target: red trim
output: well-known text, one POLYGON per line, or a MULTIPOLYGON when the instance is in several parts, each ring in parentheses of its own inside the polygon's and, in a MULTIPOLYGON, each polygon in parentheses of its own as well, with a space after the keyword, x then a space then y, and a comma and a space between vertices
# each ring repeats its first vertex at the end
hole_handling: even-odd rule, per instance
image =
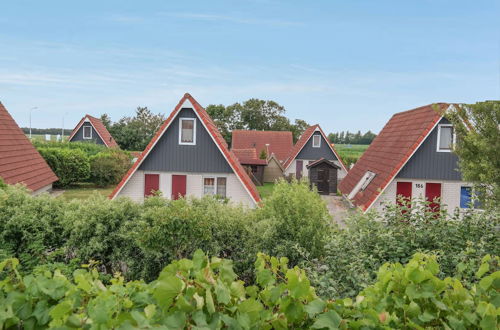
POLYGON ((73 130, 67 141, 71 141, 74 136, 78 131, 84 123, 86 118, 88 118, 90 123, 101 139, 105 145, 109 148, 118 147, 118 145, 104 125, 101 120, 90 115, 86 114, 80 121, 77 125, 73 130))
POLYGON ((198 115, 213 138, 232 168, 234 172, 238 177, 248 191, 255 203, 258 204, 261 200, 258 192, 255 186, 243 168, 235 155, 229 151, 226 143, 210 117, 204 109, 190 94, 186 93, 160 128, 136 161, 111 194, 109 198, 113 199, 123 186, 138 168, 153 147, 165 131, 177 114, 186 100, 189 100, 193 106, 195 111, 198 115))

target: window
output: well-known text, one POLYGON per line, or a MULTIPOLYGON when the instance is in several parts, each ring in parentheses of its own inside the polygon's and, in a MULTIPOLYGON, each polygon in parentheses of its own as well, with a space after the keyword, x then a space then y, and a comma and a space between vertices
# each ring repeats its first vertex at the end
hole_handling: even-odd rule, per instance
POLYGON ((221 197, 226 197, 226 178, 224 177, 220 177, 218 178, 217 179, 217 195, 221 197))
POLYGON ((83 138, 86 139, 91 139, 92 137, 92 127, 90 126, 83 126, 83 138))
POLYGON ((360 190, 365 190, 366 188, 371 182, 376 175, 376 174, 370 171, 367 171, 348 196, 348 199, 352 199, 360 190))
POLYGON ((227 179, 224 177, 206 177, 203 179, 204 189, 204 195, 217 195, 222 197, 226 197, 226 187, 227 179))
POLYGON ((321 145, 321 136, 319 135, 313 135, 313 147, 315 148, 319 148, 321 145))
POLYGON ((204 195, 214 195, 215 193, 215 178, 204 178, 204 195))
POLYGON ((437 151, 440 152, 451 152, 452 150, 453 145, 454 141, 454 135, 453 126, 448 124, 438 125, 437 151))
POLYGON ((472 204, 475 209, 481 209, 482 207, 480 201, 477 197, 477 195, 473 193, 473 188, 468 186, 462 186, 460 192, 460 208, 462 208, 466 209, 471 207, 472 204))
POLYGON ((196 143, 196 120, 193 118, 180 118, 179 142, 179 144, 188 145, 195 145, 196 143))

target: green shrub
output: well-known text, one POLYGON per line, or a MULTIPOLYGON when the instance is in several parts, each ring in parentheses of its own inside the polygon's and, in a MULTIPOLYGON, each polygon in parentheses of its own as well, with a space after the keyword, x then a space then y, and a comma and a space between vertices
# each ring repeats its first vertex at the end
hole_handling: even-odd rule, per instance
POLYGON ((63 220, 65 205, 62 201, 44 194, 35 198, 29 195, 24 187, 6 186, 0 188, 0 254, 4 257, 11 256, 19 258, 25 267, 29 270, 38 265, 57 260, 59 256, 58 252, 64 245, 66 238, 64 233, 65 229, 63 220))
POLYGON ((129 154, 120 150, 109 150, 107 151, 98 153, 90 158, 90 181, 101 187, 118 184, 122 178, 131 166, 131 158, 129 154))
POLYGON ((97 194, 84 201, 75 201, 68 203, 70 207, 63 213, 67 231, 66 255, 72 258, 77 258, 85 262, 92 260, 98 261, 103 271, 108 275, 118 271, 128 275, 130 267, 134 265, 134 261, 142 260, 140 255, 135 258, 130 256, 131 251, 139 250, 132 234, 124 229, 131 222, 137 221, 141 212, 141 205, 126 199, 121 199, 117 201, 112 201, 97 194))
POLYGON ((37 140, 35 139, 31 142, 37 149, 44 148, 70 149, 76 149, 81 150, 89 157, 93 156, 101 152, 104 152, 108 150, 107 146, 97 144, 91 141, 87 142, 65 142, 61 143, 61 142, 37 140))
POLYGON ((316 191, 311 191, 307 182, 298 182, 294 180, 290 184, 282 180, 274 186, 273 194, 264 200, 262 207, 255 212, 255 227, 258 232, 265 252, 270 254, 288 257, 293 265, 302 259, 300 251, 305 248, 313 259, 322 255, 329 230, 331 218, 325 203, 316 191))
POLYGON ((279 259, 260 254, 255 263, 256 285, 246 286, 236 277, 230 260, 206 256, 199 250, 194 253, 193 258, 175 261, 163 269, 158 279, 148 284, 141 281, 127 282, 118 274, 106 285, 101 282, 97 270, 75 270, 72 281, 58 271, 34 274, 23 277, 18 273, 18 259, 8 259, 0 264, 0 307, 0 328, 130 328, 209 329, 229 328, 234 329, 326 329, 438 328, 455 329, 496 329, 498 325, 500 274, 498 267, 499 258, 485 257, 476 275, 478 283, 469 290, 456 278, 438 278, 439 266, 434 257, 417 253, 405 267, 398 263, 382 265, 378 273, 377 282, 360 293, 354 301, 350 299, 323 300, 317 296, 304 271, 297 267, 289 268, 285 257, 279 259))
POLYGON ((55 184, 61 187, 66 187, 76 182, 80 182, 85 180, 89 177, 90 171, 90 165, 88 156, 83 151, 79 149, 51 148, 39 148, 38 150, 59 179, 55 184))
POLYGON ((500 249, 498 231, 499 215, 485 212, 458 214, 448 219, 445 213, 438 214, 430 213, 424 202, 415 202, 412 211, 404 213, 396 206, 391 206, 383 213, 356 214, 346 220, 347 228, 335 231, 328 237, 324 255, 319 258, 310 257, 300 265, 308 269, 313 282, 317 287, 320 295, 331 297, 354 296, 365 287, 375 281, 377 269, 387 262, 407 263, 414 253, 419 251, 438 255, 441 265, 440 277, 459 275, 466 283, 473 281, 473 273, 470 268, 475 269, 482 258, 487 254, 499 255, 500 249))
POLYGON ((159 197, 150 197, 146 201, 137 222, 130 223, 129 232, 135 233, 136 240, 144 255, 143 263, 139 265, 140 274, 133 276, 149 279, 155 278, 162 268, 174 260, 190 256, 197 249, 203 249, 214 255, 233 258, 240 273, 247 280, 251 275, 251 266, 257 251, 249 217, 250 211, 241 207, 224 204, 212 197, 208 196, 201 199, 181 199, 173 201, 169 201, 159 197))

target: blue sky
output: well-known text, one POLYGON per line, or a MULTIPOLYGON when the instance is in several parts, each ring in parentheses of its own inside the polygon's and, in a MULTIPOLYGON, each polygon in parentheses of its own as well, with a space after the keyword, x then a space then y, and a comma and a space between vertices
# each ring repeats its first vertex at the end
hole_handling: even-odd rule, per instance
POLYGON ((275 100, 286 107, 288 116, 319 124, 327 131, 380 130, 393 113, 435 102, 473 102, 500 98, 500 1, 382 1, 275 1, 271 0, 235 1, 88 1, 5 1, 0 4, 0 99, 21 126, 28 126, 29 108, 38 107, 33 113, 33 127, 59 127, 66 112, 66 128, 73 127, 85 113, 98 116, 106 111, 114 120, 133 113, 137 106, 147 106, 155 112, 169 113, 185 92, 190 92, 202 105, 240 102, 252 97, 275 100))

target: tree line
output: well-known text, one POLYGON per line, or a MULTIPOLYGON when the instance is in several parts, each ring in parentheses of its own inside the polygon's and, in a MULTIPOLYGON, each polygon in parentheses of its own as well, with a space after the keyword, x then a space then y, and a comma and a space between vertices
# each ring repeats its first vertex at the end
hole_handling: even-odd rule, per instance
MULTIPOLYGON (((220 105, 207 105, 206 110, 213 120, 221 134, 229 145, 231 144, 232 131, 236 129, 259 130, 291 131, 295 142, 309 125, 305 120, 297 119, 292 123, 285 115, 286 111, 284 107, 274 101, 256 99, 252 98, 242 103, 236 103, 228 106, 220 105)), ((101 115, 100 119, 122 149, 137 151, 143 151, 165 119, 165 115, 160 113, 155 114, 146 107, 137 107, 136 111, 134 116, 127 116, 123 117, 114 123, 108 114, 101 115)))
POLYGON ((377 135, 370 131, 370 130, 363 134, 358 129, 358 133, 352 133, 348 131, 345 132, 343 131, 335 133, 331 133, 327 136, 331 143, 340 144, 356 144, 367 145, 371 143, 377 135))

